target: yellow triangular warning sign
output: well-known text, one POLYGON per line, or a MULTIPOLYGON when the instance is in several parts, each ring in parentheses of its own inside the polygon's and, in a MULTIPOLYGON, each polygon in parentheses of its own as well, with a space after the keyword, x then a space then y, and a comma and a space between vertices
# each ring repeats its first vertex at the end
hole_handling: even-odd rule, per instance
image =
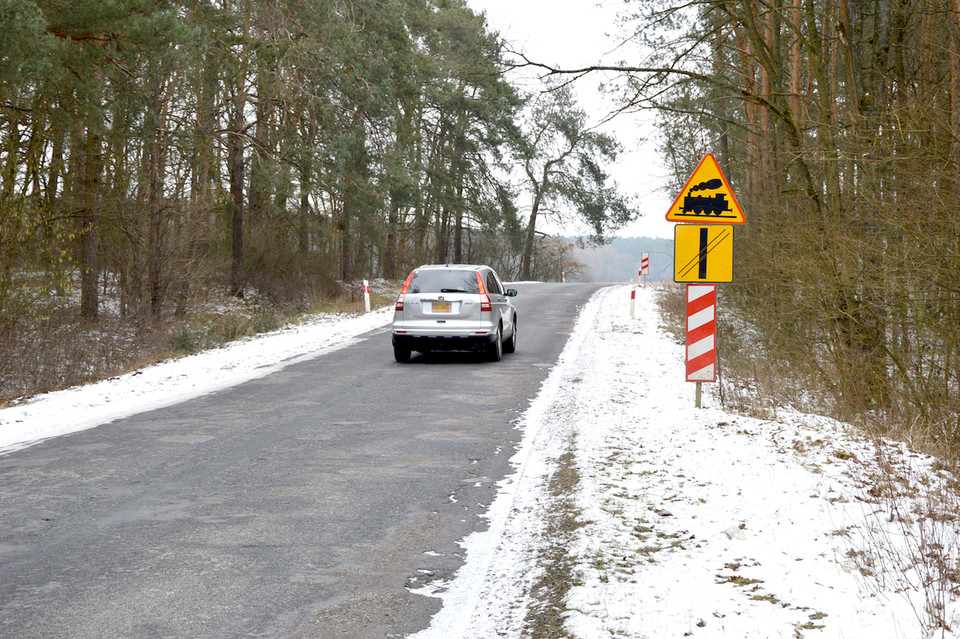
POLYGON ((721 224, 745 224, 745 216, 714 156, 708 153, 702 160, 673 203, 666 216, 666 220, 672 222, 686 222, 700 224, 716 223, 721 224))

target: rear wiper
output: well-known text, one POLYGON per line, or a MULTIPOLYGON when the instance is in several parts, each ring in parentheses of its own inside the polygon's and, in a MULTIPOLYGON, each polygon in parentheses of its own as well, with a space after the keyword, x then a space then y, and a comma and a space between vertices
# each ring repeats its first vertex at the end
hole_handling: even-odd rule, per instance
POLYGON ((469 291, 463 290, 463 289, 451 288, 443 288, 439 292, 446 293, 469 293, 469 291))

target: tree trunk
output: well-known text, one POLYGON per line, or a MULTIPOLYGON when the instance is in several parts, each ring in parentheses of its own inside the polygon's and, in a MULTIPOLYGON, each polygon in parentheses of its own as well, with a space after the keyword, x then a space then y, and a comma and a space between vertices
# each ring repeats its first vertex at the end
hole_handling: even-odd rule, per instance
POLYGON ((309 224, 310 210, 309 193, 311 181, 309 171, 306 167, 302 167, 300 174, 300 194, 299 217, 297 227, 298 253, 302 256, 306 256, 309 250, 309 224))
POLYGON ((82 152, 79 159, 80 211, 81 269, 81 316, 88 319, 98 318, 99 304, 98 276, 99 272, 99 216, 95 209, 98 203, 100 172, 102 161, 99 137, 89 127, 85 127, 81 135, 82 152))
POLYGON ((180 265, 175 316, 181 318, 185 316, 193 278, 194 266, 202 253, 206 253, 210 240, 210 230, 212 226, 212 183, 211 174, 215 156, 214 151, 214 141, 217 118, 215 95, 217 91, 218 79, 215 63, 211 57, 204 59, 197 101, 196 159, 192 166, 193 186, 191 193, 192 203, 192 214, 189 224, 190 230, 185 258, 180 265))
POLYGON ((339 227, 340 233, 340 246, 339 265, 340 279, 345 282, 349 281, 352 276, 351 241, 350 218, 353 213, 352 205, 351 207, 345 199, 341 209, 341 219, 339 227))
POLYGON ((164 150, 161 138, 163 134, 162 121, 162 103, 163 83, 159 82, 152 95, 149 110, 149 117, 152 122, 147 148, 147 158, 149 178, 148 185, 150 218, 148 233, 148 269, 149 315, 156 322, 160 318, 163 298, 162 253, 163 213, 163 192, 164 150))
POLYGON ((367 176, 366 134, 362 112, 358 110, 352 120, 352 143, 343 178, 343 203, 339 225, 340 237, 340 276, 343 281, 349 281, 353 276, 354 254, 352 231, 353 220, 360 220, 363 214, 364 200, 367 176))
POLYGON ((248 203, 248 220, 251 229, 257 228, 262 221, 269 198, 267 175, 266 177, 267 152, 270 142, 269 132, 272 125, 275 110, 268 80, 262 79, 258 84, 256 108, 256 123, 251 155, 250 184, 248 203))
POLYGON ((442 264, 447 262, 449 238, 449 234, 450 214, 447 206, 444 204, 441 208, 437 222, 436 245, 436 262, 442 264))
POLYGON ((233 120, 229 140, 229 152, 228 162, 230 170, 231 214, 232 263, 231 274, 231 294, 243 299, 245 282, 244 275, 243 222, 244 166, 242 137, 244 133, 245 125, 244 109, 246 100, 244 92, 245 78, 240 73, 233 102, 233 120))
POLYGON ((388 221, 386 244, 384 253, 383 264, 383 276, 389 279, 397 278, 397 265, 398 231, 400 212, 400 207, 394 200, 391 205, 388 221))
POLYGON ((530 215, 525 235, 525 239, 521 267, 521 280, 528 280, 532 279, 531 265, 532 263, 533 247, 535 241, 536 223, 541 200, 542 189, 541 185, 534 185, 535 193, 530 215))

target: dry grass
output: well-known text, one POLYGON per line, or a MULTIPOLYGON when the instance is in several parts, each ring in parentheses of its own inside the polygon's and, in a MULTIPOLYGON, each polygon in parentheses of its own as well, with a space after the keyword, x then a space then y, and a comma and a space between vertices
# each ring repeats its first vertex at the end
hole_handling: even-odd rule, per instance
POLYGON ((547 516, 547 528, 545 539, 549 539, 549 545, 541 550, 540 559, 542 573, 532 587, 531 594, 534 603, 527 616, 524 636, 536 639, 554 639, 571 637, 563 626, 566 610, 566 597, 571 587, 576 585, 575 562, 567 550, 575 532, 581 525, 580 512, 575 505, 574 498, 580 479, 572 452, 567 452, 557 460, 557 469, 551 479, 549 487, 552 503, 547 516))
POLYGON ((928 637, 951 636, 956 627, 950 613, 951 604, 960 596, 960 539, 956 528, 960 517, 960 486, 952 473, 934 468, 920 472, 896 449, 897 445, 877 439, 876 453, 857 499, 873 510, 874 516, 863 529, 858 530, 847 555, 864 577, 864 587, 881 595, 887 592, 907 593, 907 599, 928 637), (912 592, 921 593, 919 598, 909 597, 912 592))
POLYGON ((655 287, 655 296, 661 312, 661 316, 664 321, 664 330, 672 336, 674 340, 681 344, 685 343, 686 305, 684 293, 685 286, 674 283, 657 283, 655 287))
MULTIPOLYGON (((839 459, 851 460, 864 468, 863 493, 855 497, 872 511, 867 529, 854 531, 842 529, 833 534, 852 536, 848 559, 854 562, 864 578, 864 586, 880 595, 891 592, 904 593, 929 636, 945 636, 954 630, 948 617, 950 604, 960 596, 960 538, 956 529, 960 518, 960 486, 955 475, 960 457, 955 412, 945 410, 947 416, 935 422, 915 414, 903 413, 898 421, 887 411, 858 412, 836 401, 839 374, 813 344, 790 344, 783 335, 768 335, 755 330, 729 309, 724 309, 722 297, 718 302, 718 364, 721 371, 719 389, 725 410, 762 418, 776 420, 778 406, 831 416, 860 426, 864 436, 876 441, 876 456, 868 465, 842 450, 833 454, 839 459), (939 460, 931 472, 919 473, 906 462, 917 455, 892 454, 893 441, 903 442, 913 450, 928 453, 939 460), (921 593, 918 601, 909 596, 912 592, 921 593)), ((658 300, 668 331, 682 344, 684 340, 685 306, 682 286, 667 286, 660 289, 658 300)), ((929 405, 925 413, 934 414, 929 405)))
MULTIPOLYGON (((108 295, 104 296, 100 317, 95 321, 80 319, 72 296, 50 297, 38 312, 4 317, 0 324, 0 406, 18 402, 38 394, 110 378, 168 359, 218 347, 231 341, 277 329, 312 313, 364 312, 363 291, 359 283, 352 283, 331 294, 292 304, 279 304, 259 296, 249 296, 245 301, 229 296, 225 290, 205 289, 194 293, 187 306, 191 310, 179 318, 171 311, 156 321, 145 321, 142 316, 116 312, 120 305, 108 295)), ((392 303, 399 288, 399 283, 378 282, 372 291, 374 309, 392 303)))

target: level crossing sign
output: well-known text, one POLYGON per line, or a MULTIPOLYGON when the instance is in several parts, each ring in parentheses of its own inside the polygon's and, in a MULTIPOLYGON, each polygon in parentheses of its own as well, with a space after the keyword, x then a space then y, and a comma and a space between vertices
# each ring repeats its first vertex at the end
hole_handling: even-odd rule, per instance
POLYGON ((745 216, 715 157, 709 153, 703 158, 667 212, 666 221, 676 222, 674 250, 675 263, 674 278, 676 282, 686 283, 687 303, 686 341, 687 345, 686 381, 696 382, 696 407, 701 408, 701 383, 717 380, 716 329, 717 284, 733 282, 734 225, 745 224, 745 216))
POLYGON ((703 158, 673 203, 666 216, 666 220, 671 222, 705 224, 744 224, 746 220, 743 212, 733 192, 713 154, 708 153, 703 158))

